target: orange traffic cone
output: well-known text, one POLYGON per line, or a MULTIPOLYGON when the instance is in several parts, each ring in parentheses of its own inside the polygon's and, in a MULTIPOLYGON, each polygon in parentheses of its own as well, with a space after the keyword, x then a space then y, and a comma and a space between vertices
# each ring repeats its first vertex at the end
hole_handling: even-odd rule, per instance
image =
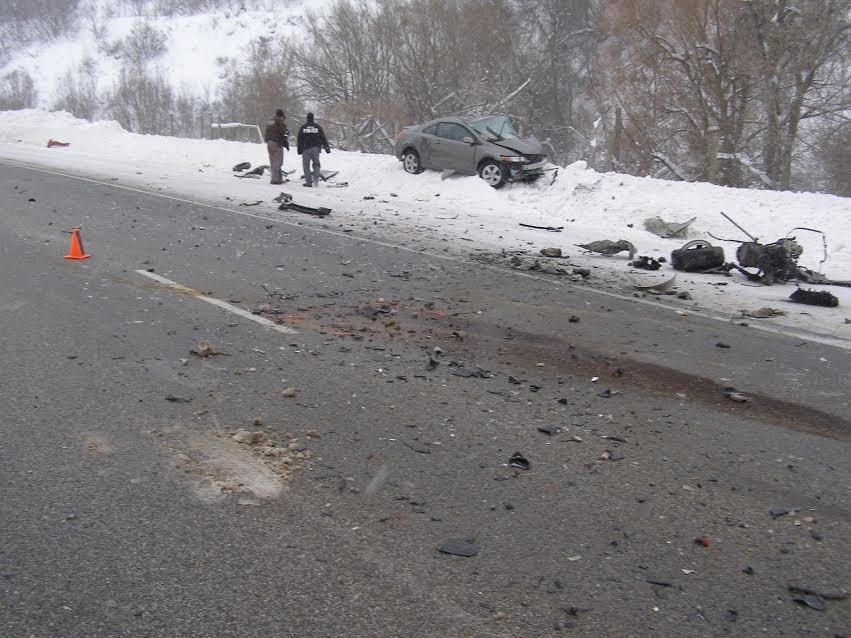
POLYGON ((67 259, 82 260, 91 257, 91 255, 85 253, 83 247, 82 240, 80 236, 80 229, 76 227, 73 227, 71 233, 72 234, 70 243, 69 252, 64 258, 67 259))

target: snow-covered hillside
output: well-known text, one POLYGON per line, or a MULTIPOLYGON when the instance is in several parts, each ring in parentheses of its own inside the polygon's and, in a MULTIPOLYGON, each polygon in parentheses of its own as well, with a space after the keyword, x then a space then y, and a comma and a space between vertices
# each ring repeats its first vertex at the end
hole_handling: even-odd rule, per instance
MULTIPOLYGON (((62 172, 116 180, 111 183, 175 197, 198 198, 235 214, 256 216, 291 223, 319 223, 332 230, 389 241, 413 249, 464 259, 474 254, 508 266, 500 251, 524 251, 533 258, 545 247, 560 247, 570 259, 541 260, 546 264, 591 268, 592 276, 576 285, 597 287, 619 295, 648 295, 636 291, 633 285, 663 281, 675 274, 668 263, 656 272, 630 269, 625 253, 609 257, 583 254, 575 245, 605 238, 631 241, 642 255, 668 258, 686 239, 663 239, 645 230, 642 221, 655 215, 677 223, 697 216, 688 237, 708 239, 710 233, 722 238, 747 239, 720 214, 726 213, 766 243, 784 237, 795 227, 804 226, 826 232, 826 257, 821 235, 804 231, 793 231, 805 249, 799 264, 818 270, 837 280, 851 280, 851 199, 828 195, 731 189, 708 184, 675 182, 588 170, 582 162, 560 168, 556 180, 544 179, 533 185, 513 184, 496 191, 476 177, 442 177, 437 171, 408 175, 394 157, 335 151, 322 157, 323 167, 340 171, 335 180, 315 189, 303 189, 297 179, 282 186, 302 204, 331 207, 334 213, 326 220, 313 220, 297 213, 280 212, 272 200, 283 189, 263 179, 235 179, 231 169, 237 162, 268 163, 265 146, 259 144, 137 135, 128 133, 112 122, 86 122, 66 114, 29 110, 0 112, 0 159, 46 167, 62 172), (521 222, 541 226, 564 227, 557 233, 520 226, 521 222), (64 148, 46 148, 50 138, 71 144, 64 148), (345 181, 346 187, 331 187, 345 181)), ((736 272, 733 277, 677 273, 677 290, 691 294, 691 301, 662 296, 656 301, 681 313, 702 313, 731 318, 742 310, 770 306, 788 313, 775 319, 749 320, 776 330, 813 331, 831 339, 849 342, 851 288, 826 287, 841 300, 838 309, 804 306, 787 301, 795 283, 768 286, 752 283, 736 272)), ((57 211, 57 226, 95 223, 57 211)), ((300 157, 288 152, 284 167, 300 174, 300 157)), ((737 243, 723 243, 728 262, 734 260, 737 243)))
MULTIPOLYGON (((210 100, 215 97, 226 63, 242 59, 249 44, 262 36, 272 38, 299 38, 305 8, 302 0, 232 3, 237 10, 222 9, 211 13, 188 16, 158 16, 147 10, 143 16, 133 15, 128 6, 104 0, 91 0, 78 11, 77 31, 72 35, 46 44, 37 43, 17 52, 7 64, 0 69, 0 77, 17 70, 25 72, 33 79, 38 99, 37 107, 47 109, 61 98, 62 84, 69 73, 75 77, 84 61, 89 60, 94 64, 98 94, 104 94, 116 85, 122 65, 122 58, 111 51, 113 44, 125 40, 135 26, 145 22, 166 36, 166 53, 151 62, 153 68, 165 78, 176 93, 210 100), (251 10, 238 10, 240 4, 259 7, 251 10)), ((320 12, 330 0, 316 0, 309 5, 309 11, 320 12)))

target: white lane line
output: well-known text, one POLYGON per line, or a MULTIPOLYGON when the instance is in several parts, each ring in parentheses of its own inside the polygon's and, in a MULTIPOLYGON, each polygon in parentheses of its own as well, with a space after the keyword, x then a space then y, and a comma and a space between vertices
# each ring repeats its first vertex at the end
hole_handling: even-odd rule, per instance
POLYGON ((204 295, 198 291, 146 270, 135 270, 137 274, 147 277, 180 292, 191 295, 234 314, 285 334, 298 334, 297 331, 285 326, 276 323, 266 318, 255 315, 247 311, 222 300, 204 295))

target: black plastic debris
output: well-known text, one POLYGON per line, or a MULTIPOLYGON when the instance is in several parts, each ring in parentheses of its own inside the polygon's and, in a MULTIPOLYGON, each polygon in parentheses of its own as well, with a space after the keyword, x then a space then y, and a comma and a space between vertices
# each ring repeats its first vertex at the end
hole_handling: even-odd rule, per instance
POLYGON ((801 511, 802 507, 780 507, 776 508, 769 509, 769 513, 773 518, 777 518, 791 513, 796 513, 801 511))
POLYGON ((813 594, 798 594, 793 596, 792 600, 797 603, 819 611, 824 611, 826 608, 825 599, 820 596, 813 594))
POLYGON ((237 164, 232 168, 233 173, 234 172, 239 172, 246 171, 251 168, 251 166, 250 162, 242 162, 237 164))
POLYGON ((489 372, 477 366, 473 367, 468 367, 461 365, 457 365, 455 369, 452 373, 452 375, 467 378, 491 378, 492 376, 489 372))
POLYGON ((849 598, 849 592, 842 590, 831 591, 818 589, 804 585, 790 583, 787 588, 793 596, 792 600, 802 605, 821 611, 825 610, 827 600, 843 600, 849 598))
POLYGON ((526 381, 517 378, 513 376, 509 376, 508 379, 509 383, 517 385, 521 385, 526 381))
POLYGON ((581 276, 582 278, 586 278, 590 277, 591 273, 590 269, 584 268, 574 268, 571 274, 581 276))
POLYGON ((648 256, 641 256, 637 259, 628 264, 634 268, 653 271, 657 270, 661 268, 661 263, 657 260, 648 256))
POLYGON ((167 395, 164 400, 174 403, 188 403, 193 400, 190 398, 185 398, 172 395, 167 395))
POLYGON ((559 258, 563 257, 561 248, 547 247, 540 250, 541 255, 545 257, 559 258))
POLYGON ((569 317, 568 321, 571 323, 577 323, 581 320, 579 316, 573 315, 569 317))
POLYGON ((611 389, 607 388, 597 393, 598 396, 605 398, 610 398, 619 393, 616 391, 612 391, 611 389))
POLYGON ((645 579, 646 582, 651 584, 660 586, 665 587, 671 587, 673 586, 671 582, 660 578, 651 577, 645 579))
POLYGON ((280 204, 278 210, 288 210, 312 215, 322 217, 330 215, 332 209, 325 207, 312 207, 298 204, 291 201, 285 201, 280 204))
POLYGON ((465 557, 471 557, 476 555, 480 550, 480 546, 476 543, 474 538, 469 538, 465 539, 450 539, 438 547, 439 551, 446 554, 465 557))
POLYGON ((509 459, 509 466, 512 467, 524 470, 529 470, 531 466, 530 462, 519 452, 515 452, 509 459))
POLYGON ((838 298, 828 291, 805 290, 801 288, 797 288, 789 297, 792 302, 825 307, 837 307, 839 304, 838 298))
POLYGON ((561 432, 561 427, 553 425, 545 425, 543 426, 538 426, 537 429, 538 431, 548 435, 553 436, 561 432))
POLYGON ((724 349, 728 349, 732 347, 728 344, 722 342, 718 342, 715 344, 717 348, 724 349))
POLYGON ((431 449, 427 446, 416 441, 410 440, 403 440, 402 443, 407 447, 412 450, 421 454, 431 454, 431 449))
POLYGON ((431 371, 436 369, 438 367, 439 363, 436 359, 431 356, 429 356, 429 361, 427 366, 427 370, 431 371))

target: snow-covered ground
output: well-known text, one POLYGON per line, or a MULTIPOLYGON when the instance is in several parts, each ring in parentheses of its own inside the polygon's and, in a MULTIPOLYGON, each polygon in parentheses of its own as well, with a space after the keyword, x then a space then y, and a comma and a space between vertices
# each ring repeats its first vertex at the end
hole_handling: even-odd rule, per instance
MULTIPOLYGON (((765 243, 784 237, 796 226, 823 230, 827 239, 826 258, 821 235, 804 231, 792 232, 805 249, 798 264, 820 271, 835 280, 851 280, 851 199, 812 193, 784 193, 726 188, 700 183, 682 183, 587 170, 582 163, 559 168, 555 182, 546 177, 535 184, 513 184, 496 191, 475 177, 451 176, 444 180, 438 171, 409 176, 394 157, 335 151, 322 155, 323 168, 340 171, 336 179, 315 189, 304 189, 296 179, 282 186, 269 185, 268 178, 235 180, 231 168, 244 160, 256 166, 268 162, 264 144, 184 139, 126 133, 114 122, 85 122, 67 114, 31 110, 0 112, 0 160, 30 164, 93 178, 118 178, 115 183, 178 197, 195 198, 240 213, 256 214, 297 223, 315 224, 442 255, 491 256, 493 261, 507 265, 507 260, 497 257, 501 251, 525 251, 534 258, 545 247, 560 247, 569 259, 541 261, 592 268, 592 277, 575 285, 597 287, 616 295, 639 295, 681 312, 734 318, 744 311, 768 306, 785 311, 787 315, 770 319, 746 319, 751 324, 799 334, 815 333, 832 342, 850 342, 851 289, 835 286, 815 286, 829 290, 841 300, 838 308, 804 306, 787 301, 795 283, 768 286, 752 283, 739 273, 729 276, 677 273, 677 290, 691 293, 691 301, 636 292, 634 285, 667 279, 675 273, 668 262, 656 273, 631 269, 625 252, 617 256, 585 255, 574 245, 601 239, 626 239, 636 245, 639 255, 670 258, 670 253, 686 239, 663 239, 645 230, 643 220, 656 216, 677 222, 696 217, 687 239, 717 237, 747 240, 720 212, 726 213, 765 243), (332 216, 321 220, 294 213, 279 212, 273 198, 283 190, 293 194, 299 203, 333 208, 332 216), (559 233, 521 227, 519 223, 565 228, 559 233), (66 148, 46 148, 50 138, 71 144, 66 148), (331 184, 345 181, 349 186, 334 189, 331 184), (250 209, 238 205, 263 201, 250 209)), ((737 244, 709 240, 724 247, 728 262, 734 260, 737 244)), ((284 169, 300 169, 300 157, 289 152, 284 169)))

